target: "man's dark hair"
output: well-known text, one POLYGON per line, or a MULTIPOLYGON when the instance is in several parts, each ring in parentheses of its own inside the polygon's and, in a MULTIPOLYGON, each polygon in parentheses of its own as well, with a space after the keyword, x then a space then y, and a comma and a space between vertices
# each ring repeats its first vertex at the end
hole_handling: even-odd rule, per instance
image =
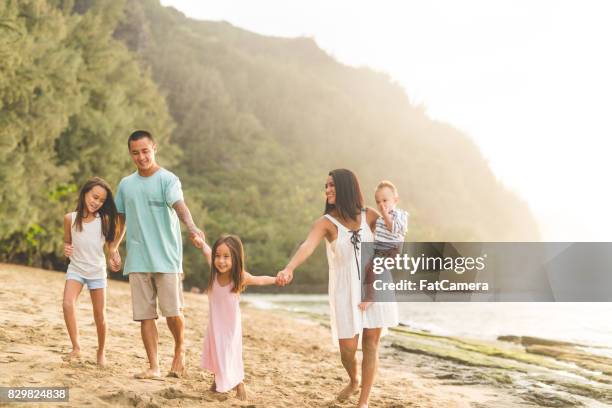
POLYGON ((143 138, 147 138, 153 143, 155 143, 153 137, 150 132, 143 130, 139 130, 135 131, 129 136, 128 141, 128 149, 130 149, 130 143, 133 141, 139 140, 143 138))

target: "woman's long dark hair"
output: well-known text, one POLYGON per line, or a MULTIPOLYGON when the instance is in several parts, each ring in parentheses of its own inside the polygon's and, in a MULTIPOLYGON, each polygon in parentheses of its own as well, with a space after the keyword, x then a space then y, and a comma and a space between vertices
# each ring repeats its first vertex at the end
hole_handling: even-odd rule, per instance
POLYGON ((345 169, 336 169, 329 172, 329 174, 332 178, 335 186, 336 196, 335 204, 329 204, 326 199, 325 214, 329 214, 332 210, 336 210, 340 218, 345 219, 351 219, 356 221, 358 216, 364 206, 364 200, 357 177, 352 171, 345 169))
POLYGON ((245 289, 243 279, 243 274, 245 261, 243 245, 239 237, 235 235, 223 235, 213 244, 211 259, 211 272, 206 291, 210 291, 212 288, 217 275, 219 273, 215 265, 215 258, 217 250, 220 245, 225 244, 230 250, 232 265, 230 272, 233 284, 232 293, 240 293, 245 289))
POLYGON ((107 194, 104 202, 98 211, 101 219, 102 229, 102 233, 108 243, 115 240, 116 234, 117 211, 113 197, 112 191, 110 185, 104 180, 98 177, 92 177, 83 186, 80 191, 76 211, 76 218, 75 223, 77 231, 82 231, 83 227, 83 219, 86 211, 85 196, 93 187, 98 186, 105 189, 107 194))

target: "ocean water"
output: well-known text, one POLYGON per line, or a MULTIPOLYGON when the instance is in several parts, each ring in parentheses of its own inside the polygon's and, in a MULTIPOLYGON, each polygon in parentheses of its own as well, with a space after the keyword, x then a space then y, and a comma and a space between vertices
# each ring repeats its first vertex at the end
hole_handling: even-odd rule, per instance
MULTIPOLYGON (((577 343, 596 348, 604 347, 597 352, 612 356, 612 303, 520 302, 478 303, 407 302, 398 304, 401 323, 412 328, 442 335, 451 335, 492 340, 501 335, 531 336, 577 343)), ((293 295, 243 294, 242 299, 257 308, 266 309, 272 308, 329 315, 327 295, 293 295)))

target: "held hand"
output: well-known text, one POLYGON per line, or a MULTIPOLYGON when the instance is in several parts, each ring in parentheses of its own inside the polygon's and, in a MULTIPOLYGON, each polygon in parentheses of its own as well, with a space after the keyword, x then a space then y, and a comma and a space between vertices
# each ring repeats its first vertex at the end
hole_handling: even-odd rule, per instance
POLYGON ((283 287, 284 286, 287 284, 287 281, 284 270, 278 272, 276 278, 276 282, 275 280, 276 285, 283 287))
POLYGON ((72 256, 73 250, 73 245, 68 243, 64 243, 64 255, 69 258, 72 256))
POLYGON ((277 277, 277 281, 279 286, 284 286, 288 284, 292 281, 293 275, 293 271, 292 271, 288 269, 283 269, 282 271, 278 272, 277 277))
POLYGON ((190 238, 194 246, 199 249, 202 249, 205 243, 205 236, 204 232, 196 228, 194 228, 190 233, 190 238))
POLYGON ((119 272, 121 268, 122 260, 118 250, 115 250, 110 252, 110 263, 111 271, 114 272, 119 272))
POLYGON ((201 236, 196 236, 193 238, 191 238, 193 245, 198 249, 204 249, 205 243, 200 237, 201 236))
POLYGON ((362 302, 358 304, 358 308, 362 311, 364 311, 373 303, 371 302, 362 302))

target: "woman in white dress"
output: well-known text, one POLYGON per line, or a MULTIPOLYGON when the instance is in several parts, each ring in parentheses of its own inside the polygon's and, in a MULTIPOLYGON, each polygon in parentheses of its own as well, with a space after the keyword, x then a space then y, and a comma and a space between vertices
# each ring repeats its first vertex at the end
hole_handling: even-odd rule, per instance
POLYGON ((329 295, 332 338, 338 341, 342 363, 349 376, 349 384, 340 391, 338 399, 342 401, 347 399, 359 390, 359 380, 356 352, 361 339, 363 353, 361 390, 358 405, 361 408, 367 407, 378 363, 378 350, 380 338, 384 328, 398 325, 397 307, 395 303, 361 302, 361 285, 362 271, 366 268, 361 268, 361 242, 373 242, 373 232, 379 213, 371 208, 364 208, 364 201, 357 178, 350 170, 338 169, 330 172, 325 185, 326 201, 325 214, 315 221, 305 241, 284 269, 278 273, 279 284, 285 285, 292 281, 294 270, 310 256, 323 238, 325 238, 329 268, 329 295))

